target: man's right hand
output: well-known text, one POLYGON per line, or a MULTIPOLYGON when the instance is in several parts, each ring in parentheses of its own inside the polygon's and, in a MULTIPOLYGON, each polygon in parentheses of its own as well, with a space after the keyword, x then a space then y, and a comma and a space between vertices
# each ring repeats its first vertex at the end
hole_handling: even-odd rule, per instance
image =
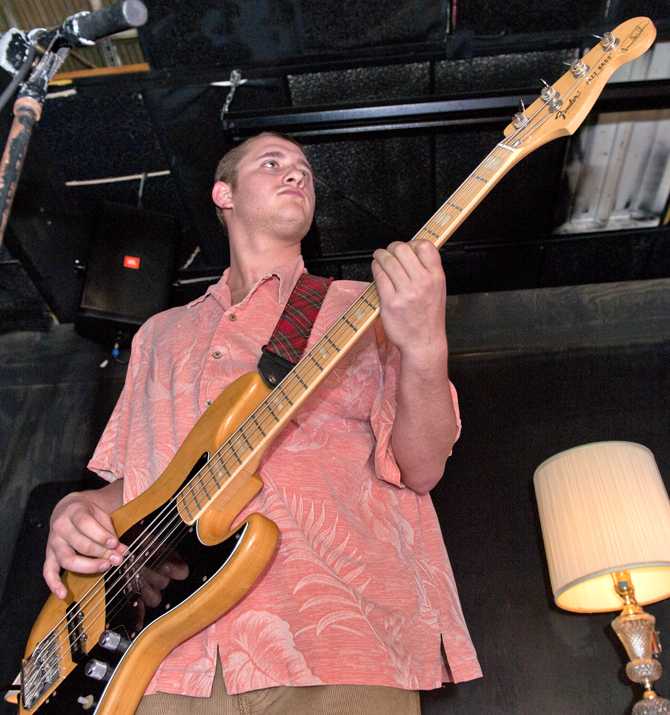
POLYGON ((86 574, 105 572, 111 565, 119 565, 127 547, 117 539, 110 513, 122 504, 122 480, 118 480, 101 489, 71 493, 58 502, 51 516, 43 573, 44 578, 51 591, 59 598, 65 598, 67 591, 60 577, 61 569, 86 574))

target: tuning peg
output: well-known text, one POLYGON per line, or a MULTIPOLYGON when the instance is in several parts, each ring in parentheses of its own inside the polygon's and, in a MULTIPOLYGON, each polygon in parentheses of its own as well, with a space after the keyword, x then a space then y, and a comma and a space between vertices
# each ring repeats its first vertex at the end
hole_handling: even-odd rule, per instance
POLYGON ((541 81, 543 88, 541 92, 541 96, 542 100, 548 103, 556 97, 558 96, 558 92, 550 85, 543 79, 539 81, 541 81))
POLYGON ((576 61, 569 65, 572 73, 575 78, 579 78, 585 76, 591 68, 580 59, 576 60, 576 61))
POLYGON ((525 128, 530 122, 529 118, 526 114, 525 106, 522 97, 519 101, 520 105, 520 111, 515 114, 513 120, 513 126, 518 130, 525 128))
POLYGON ((559 92, 554 87, 549 85, 545 80, 541 79, 541 81, 544 86, 540 94, 541 98, 546 104, 550 112, 555 112, 559 110, 563 103, 559 92))
POLYGON ((602 36, 595 34, 592 36, 600 40, 601 45, 605 51, 609 51, 615 48, 618 44, 618 39, 610 32, 605 32, 602 36))

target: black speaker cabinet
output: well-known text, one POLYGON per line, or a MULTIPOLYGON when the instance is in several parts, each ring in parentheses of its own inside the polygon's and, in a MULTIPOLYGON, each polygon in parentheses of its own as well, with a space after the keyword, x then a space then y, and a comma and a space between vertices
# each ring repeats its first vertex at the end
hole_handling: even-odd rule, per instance
POLYGON ((173 274, 175 249, 179 233, 178 224, 173 217, 120 204, 105 202, 92 240, 80 306, 74 326, 80 334, 98 341, 110 344, 118 342, 122 348, 128 345, 133 334, 148 317, 168 307, 171 281, 173 274))

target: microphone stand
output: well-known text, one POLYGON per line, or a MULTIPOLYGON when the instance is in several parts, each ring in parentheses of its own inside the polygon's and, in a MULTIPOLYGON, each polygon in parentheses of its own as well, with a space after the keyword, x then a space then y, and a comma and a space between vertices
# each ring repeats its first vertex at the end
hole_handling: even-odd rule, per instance
MULTIPOLYGON (((24 44, 26 49, 23 65, 31 64, 35 54, 33 45, 38 39, 47 41, 47 49, 33 69, 28 80, 21 85, 13 109, 13 120, 0 163, 0 248, 3 239, 34 126, 40 121, 49 83, 64 62, 71 48, 92 45, 98 40, 121 31, 140 26, 146 22, 148 14, 145 5, 139 0, 120 0, 114 4, 96 12, 79 12, 67 18, 62 25, 54 30, 37 30, 26 35, 16 31, 12 39, 24 44)), ((16 67, 17 75, 25 71, 25 66, 16 67)), ((8 61, 1 64, 7 69, 8 61)))

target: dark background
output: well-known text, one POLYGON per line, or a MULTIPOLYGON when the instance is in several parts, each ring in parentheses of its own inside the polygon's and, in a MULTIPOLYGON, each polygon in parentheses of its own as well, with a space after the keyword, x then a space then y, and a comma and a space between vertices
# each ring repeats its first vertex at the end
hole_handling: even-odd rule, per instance
MULTIPOLYGON (((500 3, 478 0, 345 1, 147 0, 150 21, 122 49, 122 57, 149 62, 150 71, 137 74, 90 77, 51 87, 43 118, 35 132, 6 240, 10 255, 0 256, 0 330, 47 327, 51 322, 72 323, 79 304, 83 279, 74 270, 75 260, 87 265, 103 200, 137 206, 139 181, 68 187, 67 182, 167 171, 169 175, 146 179, 142 199, 143 208, 168 215, 178 222, 179 234, 172 271, 172 304, 183 303, 205 289, 227 264, 229 254, 209 198, 215 163, 234 141, 267 128, 290 132, 304 142, 317 174, 317 217, 307 250, 312 272, 367 280, 371 251, 394 240, 407 240, 496 144, 524 96, 527 103, 538 95, 541 78, 553 82, 604 33, 625 19, 643 14, 654 19, 662 43, 670 31, 670 5, 664 0, 560 0, 550 3, 528 0, 500 3), (227 80, 235 68, 247 82, 238 88, 226 114, 222 110, 230 88, 211 84, 227 80), (431 112, 387 117, 393 107, 412 113, 430 99, 444 103, 431 112)), ((542 146, 509 174, 443 249, 452 294, 669 277, 670 257, 665 227, 648 227, 644 200, 623 231, 555 234, 567 215, 574 197, 567 168, 584 161, 578 135, 542 146)), ((621 121, 621 112, 632 112, 632 120, 670 106, 670 67, 659 67, 651 80, 632 82, 620 79, 607 89, 588 121, 621 121)), ((6 0, 0 14, 34 26, 88 5, 87 0, 6 0)), ((667 138, 658 144, 658 154, 649 158, 661 176, 669 154, 667 138)), ((0 115, 0 129, 9 127, 9 105, 0 115)), ((70 58, 68 69, 84 67, 70 58)))

